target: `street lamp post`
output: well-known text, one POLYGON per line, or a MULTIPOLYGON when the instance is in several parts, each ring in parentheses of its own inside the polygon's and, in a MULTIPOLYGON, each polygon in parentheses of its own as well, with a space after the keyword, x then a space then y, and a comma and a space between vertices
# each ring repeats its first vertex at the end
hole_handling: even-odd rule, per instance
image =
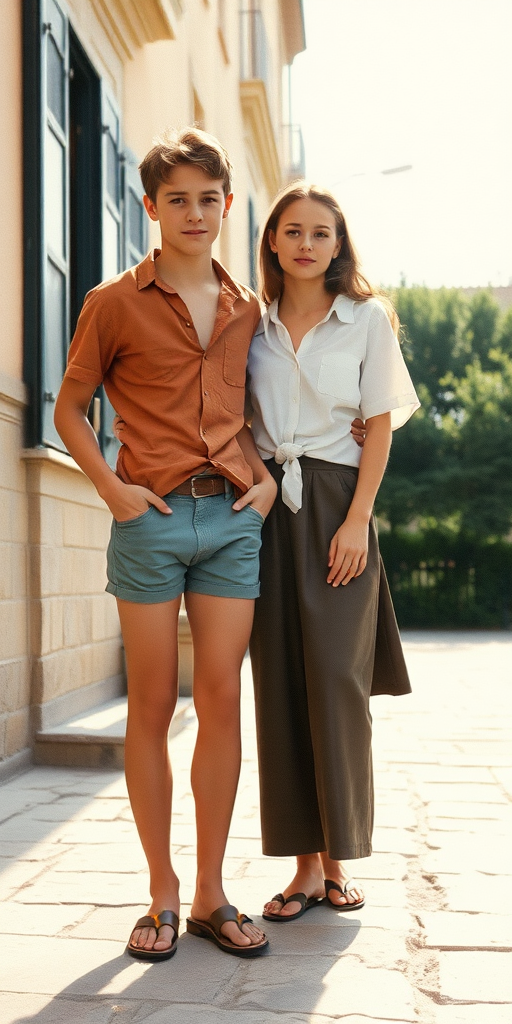
POLYGON ((413 169, 413 164, 406 164, 374 171, 367 171, 357 172, 343 177, 330 186, 332 189, 343 182, 347 180, 359 177, 368 176, 373 174, 388 175, 386 176, 407 172, 413 169))

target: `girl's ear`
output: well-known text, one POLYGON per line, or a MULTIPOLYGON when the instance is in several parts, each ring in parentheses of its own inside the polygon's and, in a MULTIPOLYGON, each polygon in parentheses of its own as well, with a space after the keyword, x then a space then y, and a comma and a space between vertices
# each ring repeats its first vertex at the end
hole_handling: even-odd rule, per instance
POLYGON ((344 236, 338 237, 338 241, 335 249, 332 258, 337 258, 340 254, 344 239, 344 236))
POLYGON ((275 235, 274 231, 270 230, 269 229, 268 236, 269 244, 272 252, 277 254, 277 247, 276 242, 275 235))

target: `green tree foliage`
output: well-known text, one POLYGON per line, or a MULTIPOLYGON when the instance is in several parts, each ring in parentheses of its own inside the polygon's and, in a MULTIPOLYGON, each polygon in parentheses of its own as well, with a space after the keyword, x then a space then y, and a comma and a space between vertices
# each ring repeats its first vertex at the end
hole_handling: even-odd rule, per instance
POLYGON ((476 534, 483 537, 505 537, 512 526, 512 359, 495 349, 494 356, 488 356, 487 360, 493 367, 492 371, 483 371, 478 357, 467 367, 465 377, 453 383, 455 396, 463 411, 455 441, 456 464, 451 470, 451 486, 456 494, 460 515, 460 529, 469 534, 476 534))
POLYGON ((506 312, 502 319, 498 329, 497 341, 497 345, 500 350, 508 356, 512 356, 512 306, 506 312))
POLYGON ((456 290, 440 289, 434 290, 423 287, 402 287, 395 292, 393 298, 401 322, 405 356, 415 383, 423 385, 429 391, 429 411, 442 413, 447 410, 446 391, 440 383, 448 372, 456 372, 462 369, 470 357, 470 348, 466 331, 467 319, 467 305, 464 294, 456 290))
POLYGON ((393 297, 402 324, 405 357, 423 406, 407 425, 395 434, 388 469, 379 494, 377 510, 394 531, 414 523, 418 529, 447 527, 453 532, 485 540, 495 540, 506 537, 512 528, 512 309, 503 315, 491 292, 479 291, 470 300, 462 291, 402 286, 393 297))
POLYGON ((469 305, 467 322, 464 332, 468 349, 473 359, 478 357, 484 370, 491 370, 495 368, 492 360, 489 355, 497 341, 500 312, 499 308, 491 293, 487 291, 476 292, 469 305))

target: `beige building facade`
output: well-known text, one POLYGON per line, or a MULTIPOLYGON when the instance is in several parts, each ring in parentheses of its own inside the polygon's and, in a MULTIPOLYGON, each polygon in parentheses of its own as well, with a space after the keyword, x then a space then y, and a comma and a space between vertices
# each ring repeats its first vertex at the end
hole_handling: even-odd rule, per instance
MULTIPOLYGON (((214 253, 240 281, 254 284, 254 241, 270 201, 282 182, 301 173, 300 137, 288 117, 287 68, 305 45, 301 0, 9 0, 4 5, 0 49, 1 165, 3 242, 0 257, 0 776, 31 762, 39 731, 121 694, 125 685, 120 635, 114 598, 105 593, 105 555, 111 516, 88 480, 64 450, 53 426, 53 409, 68 347, 84 295, 89 288, 138 261, 158 239, 145 222, 137 164, 162 129, 196 122, 222 140, 235 166, 235 202, 214 253)), ((92 403, 91 418, 106 458, 114 464, 116 443, 111 433, 111 409, 100 390, 92 403)))

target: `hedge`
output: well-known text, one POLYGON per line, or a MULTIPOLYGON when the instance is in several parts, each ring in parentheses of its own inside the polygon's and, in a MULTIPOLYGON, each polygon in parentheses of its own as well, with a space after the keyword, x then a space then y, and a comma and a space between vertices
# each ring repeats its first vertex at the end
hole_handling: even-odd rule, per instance
POLYGON ((448 534, 436 529, 421 534, 400 532, 380 533, 379 540, 382 555, 389 581, 399 625, 408 628, 479 628, 510 629, 512 625, 512 544, 504 542, 483 543, 472 537, 448 534))

